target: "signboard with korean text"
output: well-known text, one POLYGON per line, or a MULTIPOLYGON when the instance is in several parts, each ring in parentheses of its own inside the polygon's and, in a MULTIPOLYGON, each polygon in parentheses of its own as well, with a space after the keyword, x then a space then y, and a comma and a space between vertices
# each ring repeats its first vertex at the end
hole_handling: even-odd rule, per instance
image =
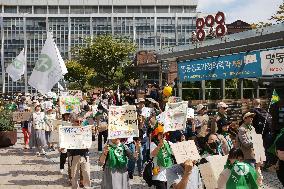
POLYGON ((59 144, 60 148, 71 149, 86 149, 91 147, 92 143, 92 126, 83 126, 85 127, 77 126, 67 126, 63 127, 59 127, 59 144))
POLYGON ((13 112, 12 117, 13 115, 13 121, 17 122, 26 121, 30 119, 31 117, 31 112, 13 112))
POLYGON ((261 63, 262 71, 263 76, 284 75, 284 48, 280 49, 277 49, 265 51, 261 51, 260 55, 261 59, 261 63))
POLYGON ((80 111, 80 102, 79 98, 71 96, 61 96, 59 100, 60 106, 60 112, 61 114, 70 113, 79 113, 80 111))
POLYGON ((137 115, 136 106, 134 105, 125 105, 123 106, 110 106, 109 111, 108 135, 108 139, 122 138, 137 137, 139 136, 139 131, 137 123, 137 115))
POLYGON ((262 75, 260 56, 260 51, 254 51, 256 52, 242 53, 217 57, 208 58, 204 59, 181 62, 178 65, 178 77, 181 82, 186 81, 190 81, 213 80, 221 79, 244 78, 251 78, 263 76, 262 75))

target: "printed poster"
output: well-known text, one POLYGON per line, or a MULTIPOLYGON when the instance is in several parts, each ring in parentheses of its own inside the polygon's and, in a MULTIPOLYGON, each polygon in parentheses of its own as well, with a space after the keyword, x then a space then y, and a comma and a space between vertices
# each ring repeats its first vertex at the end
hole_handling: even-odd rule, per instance
POLYGON ((59 102, 60 108, 60 112, 61 114, 70 113, 74 113, 78 114, 80 111, 80 99, 76 97, 70 96, 61 96, 59 102))
POLYGON ((59 144, 60 148, 71 149, 84 149, 91 148, 92 142, 92 126, 83 126, 85 127, 77 126, 65 126, 63 127, 59 127, 59 144))
POLYGON ((264 76, 283 75, 284 75, 284 48, 280 49, 276 49, 267 51, 261 51, 260 53, 261 59, 262 75, 264 76))
POLYGON ((134 105, 125 105, 123 106, 110 106, 109 111, 108 135, 108 139, 122 138, 137 137, 139 136, 139 131, 137 123, 137 115, 136 106, 134 105))

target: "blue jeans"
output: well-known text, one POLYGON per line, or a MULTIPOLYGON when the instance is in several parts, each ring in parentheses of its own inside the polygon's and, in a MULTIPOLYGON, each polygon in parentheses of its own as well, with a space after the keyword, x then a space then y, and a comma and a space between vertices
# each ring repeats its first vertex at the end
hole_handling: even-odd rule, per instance
MULTIPOLYGON (((139 174, 142 172, 142 157, 143 159, 142 154, 142 150, 143 152, 142 148, 143 148, 141 145, 140 151, 138 155, 138 159, 137 160, 135 159, 129 159, 128 164, 128 172, 129 174, 133 174, 135 170, 136 162, 137 164, 137 166, 139 174)), ((134 143, 130 143, 129 145, 128 143, 128 146, 132 153, 136 152, 135 151, 135 145, 134 143)))

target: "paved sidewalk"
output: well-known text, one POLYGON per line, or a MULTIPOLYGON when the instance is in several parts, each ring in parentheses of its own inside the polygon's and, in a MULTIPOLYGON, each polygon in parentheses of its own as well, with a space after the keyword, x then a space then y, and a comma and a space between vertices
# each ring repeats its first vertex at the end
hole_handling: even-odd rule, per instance
MULTIPOLYGON (((46 156, 36 157, 34 151, 25 151, 22 149, 23 145, 23 135, 19 130, 18 135, 18 143, 12 147, 0 149, 0 189, 61 189, 70 188, 69 185, 66 173, 63 175, 59 173, 59 152, 49 152, 46 156)), ((100 188, 100 184, 102 176, 102 171, 101 167, 97 165, 98 155, 95 149, 97 142, 94 143, 95 148, 91 149, 91 172, 92 184, 93 188, 100 188)), ((264 172, 264 184, 263 189, 283 189, 274 173, 264 172)), ((148 188, 144 182, 140 177, 136 176, 131 181, 131 189, 141 189, 148 188)))

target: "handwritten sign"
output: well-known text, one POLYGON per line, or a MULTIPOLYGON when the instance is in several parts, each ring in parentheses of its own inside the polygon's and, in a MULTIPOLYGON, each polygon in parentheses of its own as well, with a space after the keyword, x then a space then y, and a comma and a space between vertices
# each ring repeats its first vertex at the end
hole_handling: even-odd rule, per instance
POLYGON ((59 127, 59 144, 60 148, 71 149, 86 149, 91 147, 92 143, 92 126, 86 126, 82 127, 78 126, 67 126, 63 127, 59 127))
POLYGON ((141 115, 145 117, 146 118, 150 117, 153 110, 152 108, 144 107, 143 106, 141 115))
POLYGON ((182 100, 182 98, 180 97, 170 96, 168 99, 168 103, 175 103, 183 101, 182 100))
POLYGON ((31 117, 31 112, 13 112, 13 121, 17 122, 26 121, 30 119, 31 117))
POLYGON ((214 189, 218 188, 218 180, 219 176, 224 169, 224 164, 225 166, 228 157, 227 156, 215 155, 207 158, 208 162, 204 164, 202 164, 198 166, 200 170, 203 181, 206 187, 206 189, 214 189))
POLYGON ((189 140, 187 141, 186 141, 175 143, 170 144, 171 146, 172 151, 175 157, 177 164, 183 163, 187 160, 189 159, 192 160, 199 160, 200 158, 200 156, 194 141, 193 140, 189 140))
POLYGON ((187 111, 187 118, 194 118, 194 109, 190 108, 188 108, 187 111))
POLYGON ((79 98, 71 96, 61 96, 60 99, 59 103, 60 107, 60 112, 61 114, 70 113, 74 113, 78 114, 80 111, 80 102, 79 98))
POLYGON ((109 139, 122 138, 137 137, 139 136, 139 132, 137 122, 137 117, 136 106, 132 105, 125 105, 123 106, 110 106, 109 111, 109 116, 108 133, 108 137, 109 139))
POLYGON ((79 98, 79 99, 83 99, 83 94, 81 90, 68 90, 68 92, 69 96, 73 96, 79 98))
POLYGON ((265 149, 264 149, 262 136, 261 134, 257 134, 253 133, 252 138, 253 146, 255 155, 256 163, 260 163, 261 162, 266 161, 265 149))
POLYGON ((172 131, 181 130, 185 129, 186 125, 187 117, 187 102, 185 102, 180 103, 171 103, 176 105, 177 105, 172 108, 170 103, 170 105, 167 111, 164 112, 164 128, 165 132, 172 131))

